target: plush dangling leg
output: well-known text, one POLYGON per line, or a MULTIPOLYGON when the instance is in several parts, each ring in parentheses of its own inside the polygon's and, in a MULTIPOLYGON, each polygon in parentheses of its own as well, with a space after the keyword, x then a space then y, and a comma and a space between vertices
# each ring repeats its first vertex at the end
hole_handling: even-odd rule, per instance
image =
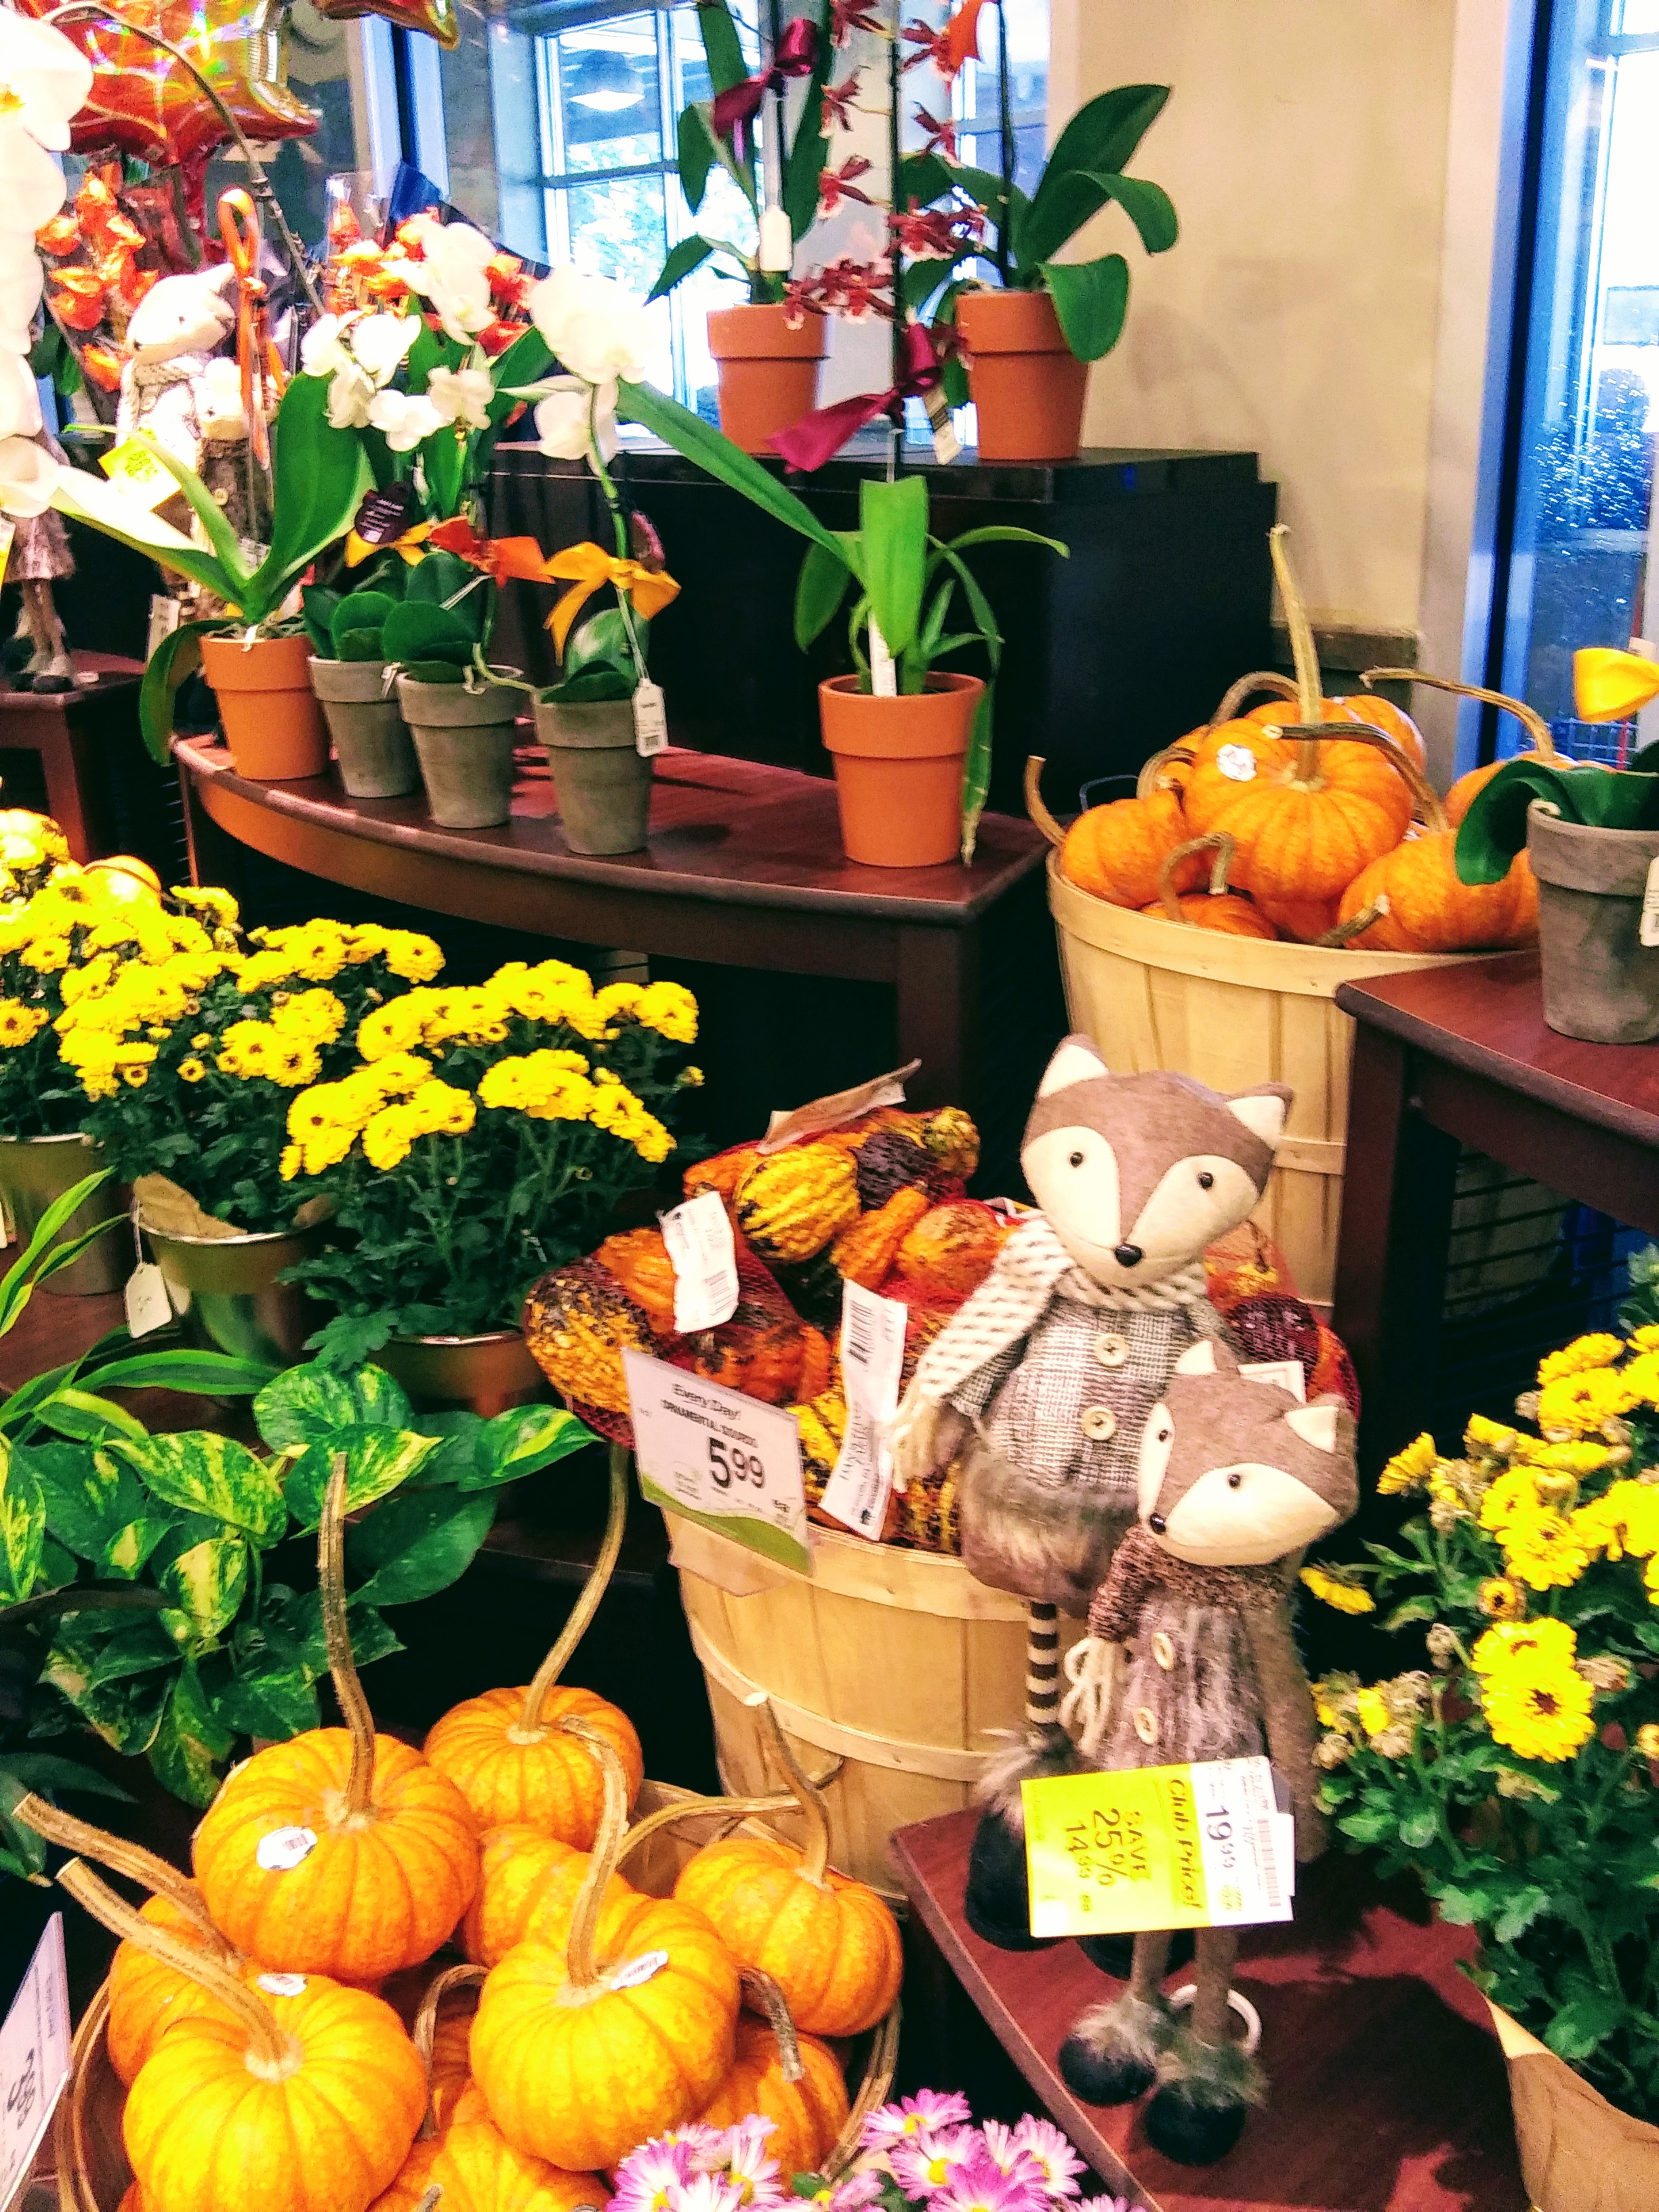
POLYGON ((39 693, 59 693, 74 689, 74 670, 55 605, 51 580, 44 578, 29 578, 21 581, 21 626, 27 629, 33 647, 27 668, 31 689, 39 693))
POLYGON ((1026 1724, 1023 1735, 989 1764, 975 1793, 984 1808, 970 1851, 963 1911, 970 1927, 983 1941, 1011 1951, 1043 1948, 1054 1939, 1031 1936, 1020 1785, 1024 1781, 1079 1771, 1075 1749, 1060 1719, 1058 1613, 1054 1604, 1032 1602, 1028 1608, 1026 1724))
POLYGON ((1209 1928, 1198 1932, 1196 1994, 1190 2021, 1177 2032, 1158 2063, 1160 2087, 1146 2111, 1147 2138, 1164 2156, 1185 2165, 1208 2165, 1225 2155, 1240 2140, 1249 2106, 1263 2100, 1266 2080, 1256 2061, 1234 2039, 1230 2030, 1228 1997, 1238 1948, 1236 1930, 1209 1928))
POLYGON ((1170 1942, 1169 1931, 1152 1931, 1134 1936, 1129 1985, 1113 2001, 1088 2008, 1073 2025, 1059 2051, 1058 2066, 1063 2081, 1080 2100, 1097 2106, 1130 2102, 1153 2085, 1163 2057, 1177 2034, 1176 2018, 1162 1994, 1170 1942))

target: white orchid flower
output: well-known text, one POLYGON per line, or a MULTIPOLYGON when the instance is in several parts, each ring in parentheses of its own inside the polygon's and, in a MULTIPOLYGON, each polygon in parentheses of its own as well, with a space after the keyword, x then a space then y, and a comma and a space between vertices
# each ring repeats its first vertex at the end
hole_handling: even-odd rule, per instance
POLYGON ((31 438, 14 436, 0 439, 0 511, 19 520, 37 517, 51 504, 52 497, 63 471, 60 464, 31 438))
POLYGON ((368 418, 371 425, 382 432, 393 453, 409 452, 444 427, 444 419, 432 402, 423 395, 409 395, 388 390, 376 393, 368 405, 368 418))
POLYGON ((379 312, 369 314, 351 325, 347 335, 350 351, 359 367, 370 377, 377 389, 386 385, 405 359, 422 328, 419 316, 379 312))
POLYGON ((376 395, 374 381, 356 362, 348 358, 333 374, 328 395, 327 412, 330 423, 335 429, 362 429, 370 422, 370 405, 376 395))
POLYGON ((534 287, 527 300, 532 319, 563 368, 594 386, 611 384, 620 376, 635 381, 643 378, 657 335, 651 315, 621 284, 565 264, 534 287))
POLYGON ((441 367, 433 369, 428 377, 427 395, 443 421, 461 422, 471 430, 483 430, 489 427, 489 410, 495 395, 493 381, 486 370, 466 367, 454 372, 441 367))
POLYGON ((345 325, 340 316, 330 313, 318 319, 301 340, 301 358, 304 373, 318 377, 331 376, 349 363, 349 356, 342 339, 345 325))
POLYGON ((33 235, 63 205, 68 194, 64 178, 57 163, 18 119, 16 112, 7 113, 0 105, 0 232, 33 240, 33 235))
POLYGON ((21 352, 0 352, 0 439, 32 438, 42 427, 38 388, 25 356, 21 352))
POLYGON ((56 27, 8 9, 0 10, 0 111, 12 117, 40 146, 61 152, 70 148, 71 120, 89 98, 93 82, 92 65, 68 38, 56 27))
POLYGON ((541 396, 534 411, 541 453, 550 457, 569 459, 590 458, 590 448, 596 445, 600 459, 609 463, 620 449, 617 427, 615 382, 597 387, 574 375, 550 379, 532 389, 541 396))
POLYGON ((413 289, 425 297, 440 317, 447 336, 465 343, 495 319, 487 265, 496 252, 492 241, 473 227, 464 223, 439 224, 428 217, 414 218, 422 257, 405 264, 402 272, 413 289))
POLYGON ((44 289, 44 270, 32 238, 0 231, 0 347, 11 353, 27 353, 31 343, 31 323, 44 289))

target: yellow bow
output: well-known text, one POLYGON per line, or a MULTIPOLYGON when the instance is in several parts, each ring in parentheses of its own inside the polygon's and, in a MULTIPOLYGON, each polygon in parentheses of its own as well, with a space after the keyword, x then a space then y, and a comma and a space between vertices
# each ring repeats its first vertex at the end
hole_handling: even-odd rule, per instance
POLYGON ((650 569, 636 560, 608 555, 597 543, 585 542, 562 550, 548 561, 544 572, 550 580, 568 580, 571 586, 562 597, 546 621, 560 659, 563 658, 568 635, 584 604, 607 583, 629 595, 640 616, 649 621, 679 594, 680 585, 665 572, 650 569))
POLYGON ((435 526, 430 520, 413 526, 394 540, 384 544, 372 544, 362 538, 355 529, 349 532, 346 542, 346 566, 354 568, 373 556, 382 552, 397 551, 409 566, 417 564, 425 558, 424 542, 435 526))
POLYGON ((1659 664, 1634 653, 1610 648, 1589 647, 1577 650, 1573 658, 1576 712, 1580 720, 1595 722, 1627 720, 1659 696, 1659 664))

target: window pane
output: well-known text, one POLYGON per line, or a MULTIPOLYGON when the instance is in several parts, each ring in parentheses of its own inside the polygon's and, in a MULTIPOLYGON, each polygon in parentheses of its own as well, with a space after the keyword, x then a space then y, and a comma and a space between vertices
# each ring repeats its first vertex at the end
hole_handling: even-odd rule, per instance
POLYGON ((659 18, 653 11, 569 32, 550 40, 550 75, 555 125, 552 173, 617 169, 659 162, 664 155, 657 38, 659 18))
MULTIPOLYGON (((572 185, 561 191, 568 227, 569 259, 580 269, 616 280, 641 299, 651 289, 666 252, 664 179, 655 176, 618 179, 572 185)), ((673 382, 668 311, 660 302, 650 311, 657 318, 660 336, 647 373, 652 380, 672 387, 673 382)))

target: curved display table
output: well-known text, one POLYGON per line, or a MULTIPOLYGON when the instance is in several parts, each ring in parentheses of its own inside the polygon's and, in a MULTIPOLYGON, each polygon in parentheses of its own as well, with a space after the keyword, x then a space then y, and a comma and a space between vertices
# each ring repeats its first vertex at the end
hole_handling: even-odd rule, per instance
MULTIPOLYGON (((410 907, 586 945, 741 969, 880 984, 892 992, 896 1061, 921 1060, 909 1091, 915 1103, 962 1103, 980 1121, 988 1170, 1005 1184, 1015 1172, 1018 1138, 1044 1056, 1064 1025, 1053 938, 1043 894, 1044 838, 1030 823, 988 813, 973 868, 877 869, 849 864, 841 852, 834 786, 794 771, 673 749, 657 759, 648 849, 611 859, 575 856, 566 848, 540 748, 523 750, 510 823, 497 829, 446 831, 430 822, 421 794, 394 800, 350 800, 332 775, 296 782, 259 782, 234 774, 227 750, 203 740, 176 740, 196 879, 238 884, 240 848, 410 907)), ((872 1036, 864 1073, 880 1071, 884 1039, 872 1036)))

